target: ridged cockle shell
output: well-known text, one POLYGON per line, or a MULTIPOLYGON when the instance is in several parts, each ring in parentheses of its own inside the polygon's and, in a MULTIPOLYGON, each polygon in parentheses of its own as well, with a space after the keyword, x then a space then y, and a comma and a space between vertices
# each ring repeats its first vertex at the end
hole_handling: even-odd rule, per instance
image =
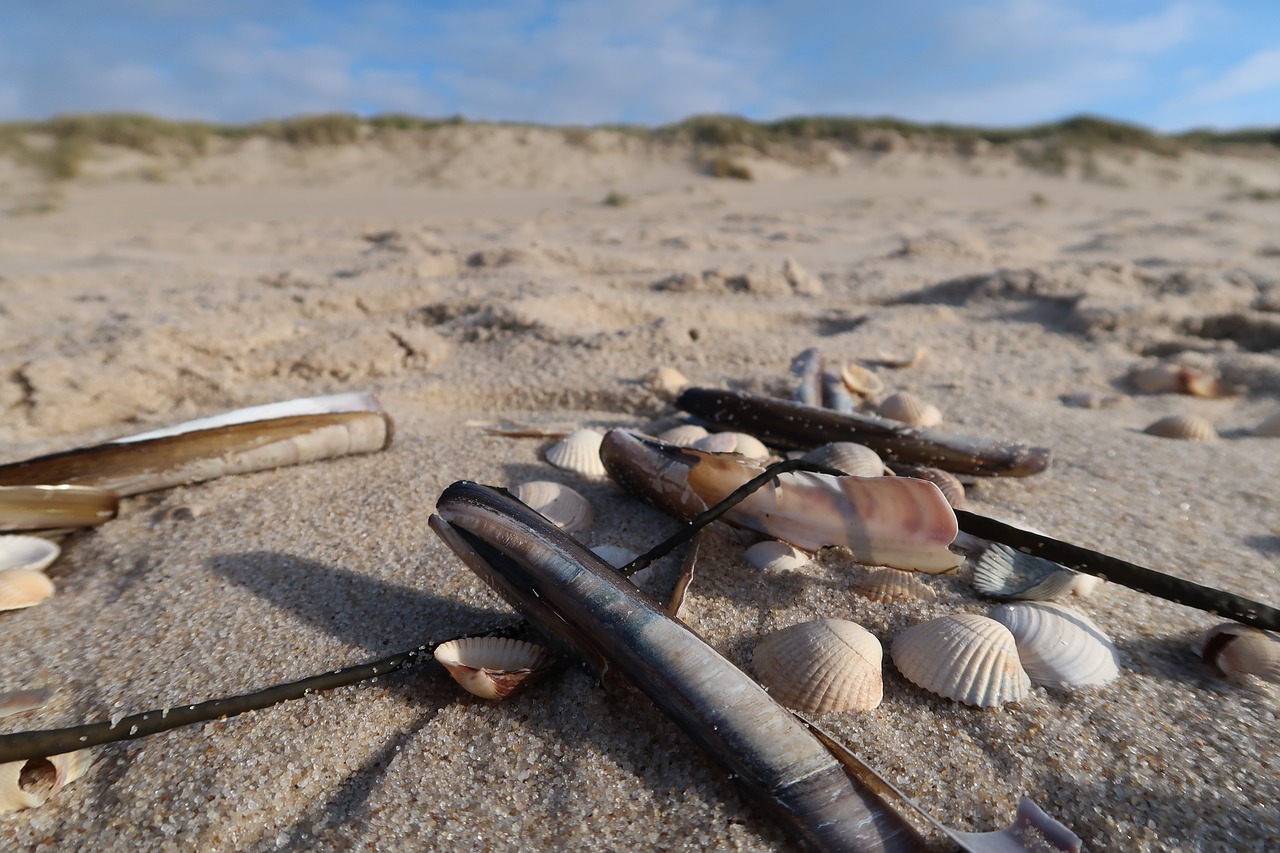
POLYGON ((1107 683, 1117 677, 1119 672, 1115 647, 1100 627, 1082 613, 1058 604, 1047 602, 1018 602, 995 607, 990 616, 1008 628, 1014 637, 1022 665, 1033 683, 1047 687, 1073 688, 1107 683))
POLYGON ((1200 648, 1202 657, 1224 675, 1234 676, 1253 675, 1274 683, 1280 683, 1280 640, 1265 631, 1237 623, 1231 622, 1216 626, 1208 631, 1201 640, 1200 648))
POLYGON ((877 569, 869 571, 854 584, 853 588, 856 593, 870 600, 884 603, 928 599, 936 599, 937 594, 929 585, 918 578, 915 574, 892 569, 877 569))
POLYGON ((844 620, 830 619, 793 625, 770 634, 754 650, 754 668, 759 680, 780 703, 803 713, 872 709, 880 704, 883 692, 881 665, 883 653, 880 642, 868 631, 855 623, 844 620))
POLYGON ((592 429, 580 429, 570 434, 547 449, 546 460, 556 467, 595 478, 601 478, 607 475, 599 454, 603 435, 592 429))
POLYGON ((20 609, 39 604, 54 593, 54 587, 50 579, 40 571, 28 569, 11 569, 0 573, 0 611, 20 609))
POLYGON ((924 401, 913 393, 903 391, 890 395, 877 407, 877 413, 883 417, 920 427, 930 427, 941 423, 942 415, 938 408, 924 401))
POLYGON ((757 460, 767 459, 770 455, 768 448, 756 438, 747 434, 739 432, 721 432, 710 434, 693 442, 690 446, 694 448, 710 452, 735 453, 757 460))
POLYGON ((877 453, 866 446, 852 442, 832 442, 813 449, 802 456, 806 460, 830 467, 852 476, 867 477, 885 476, 885 465, 877 453))
POLYGON ((1218 440, 1218 433, 1210 422, 1197 415, 1186 414, 1182 415, 1174 415, 1162 418, 1151 424, 1143 431, 1147 434, 1180 440, 1209 442, 1218 440))
POLYGON ((434 657, 465 690, 481 698, 492 699, 505 699, 527 686, 538 675, 546 671, 554 661, 550 652, 542 646, 513 639, 490 637, 456 639, 442 644, 434 651, 434 657))
POLYGON ((892 642, 890 654, 895 664, 906 678, 921 687, 946 698, 981 707, 994 707, 1010 702, 1019 702, 1029 694, 1032 683, 1020 663, 1014 638, 1007 628, 990 618, 973 614, 962 613, 945 616, 912 626, 899 633, 892 642))

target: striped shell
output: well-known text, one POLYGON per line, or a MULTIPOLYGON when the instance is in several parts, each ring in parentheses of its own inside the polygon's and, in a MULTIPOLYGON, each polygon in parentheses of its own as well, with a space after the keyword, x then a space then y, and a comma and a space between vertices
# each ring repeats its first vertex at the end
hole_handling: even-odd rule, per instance
POLYGON ((1276 412, 1259 423, 1252 431, 1253 435, 1263 437, 1280 437, 1280 412, 1276 412))
POLYGON ((556 467, 595 478, 602 478, 608 475, 599 456, 603 435, 595 430, 581 429, 570 434, 560 441, 552 445, 546 452, 546 460, 556 467))
POLYGON ((888 568, 868 571, 854 584, 853 589, 856 593, 872 601, 884 603, 903 601, 937 599, 937 593, 926 583, 922 581, 913 573, 888 568))
POLYGON ((943 417, 937 407, 924 401, 914 394, 903 391, 891 395, 881 402, 876 411, 880 416, 918 427, 930 427, 941 423, 943 417))
POLYGON ((519 484, 511 488, 511 494, 564 531, 571 533, 587 528, 594 519, 594 509, 584 496, 572 488, 555 482, 538 480, 519 484))
POLYGON ((948 615, 912 626, 896 635, 891 647, 891 658, 906 678, 926 690, 963 703, 983 707, 994 707, 1010 702, 1019 702, 1029 694, 1032 683, 1021 665, 1013 636, 1002 624, 983 616, 963 613, 948 615))
POLYGON ((681 424, 658 435, 657 438, 666 443, 682 447, 687 447, 708 436, 709 432, 706 428, 693 424, 681 424))
POLYGON ((48 577, 38 570, 24 569, 11 569, 0 573, 0 611, 21 609, 39 604, 54 593, 54 586, 48 577))
POLYGON ((1073 688, 1107 683, 1117 677, 1119 672, 1115 647, 1100 627, 1082 613, 1062 605, 1045 602, 1019 602, 998 606, 991 611, 991 617, 1005 626, 1013 634, 1022 665, 1033 683, 1046 687, 1073 688))
POLYGON ((52 563, 61 552, 58 544, 49 540, 34 536, 16 535, 0 535, 0 570, 21 569, 42 570, 52 563))
POLYGON ((1280 683, 1280 640, 1264 631, 1237 623, 1232 622, 1218 625, 1206 632, 1200 643, 1201 656, 1219 671, 1228 676, 1253 675, 1273 683, 1280 683))
POLYGON ((538 675, 546 671, 554 661, 548 650, 536 644, 504 638, 491 637, 460 638, 442 644, 434 650, 434 657, 465 690, 481 698, 492 699, 505 699, 529 684, 538 675))
POLYGON ((746 549, 745 556, 749 563, 758 569, 765 571, 792 571, 800 569, 812 561, 812 556, 787 543, 776 540, 765 540, 746 549))
POLYGON ((964 485, 955 475, 950 472, 930 466, 906 465, 893 465, 892 470, 899 476, 921 479, 934 483, 940 490, 953 508, 963 508, 966 496, 964 485))
POLYGON ((885 466, 879 455, 873 450, 863 445, 851 442, 832 442, 818 447, 804 454, 802 458, 820 464, 829 466, 852 476, 869 477, 885 476, 885 466))
POLYGON ((1158 420, 1147 427, 1144 432, 1148 434, 1163 437, 1191 441, 1216 441, 1219 436, 1211 423, 1203 418, 1196 415, 1185 414, 1183 415, 1172 415, 1158 420))
POLYGON ((771 454, 765 445, 756 438, 747 434, 738 432, 722 432, 710 434, 694 442, 690 446, 695 449, 703 450, 709 452, 717 452, 736 453, 749 458, 759 460, 767 459, 771 454))
POLYGON ((881 666, 883 650, 875 636, 857 624, 846 620, 829 619, 793 625, 770 634, 755 647, 753 663, 759 681, 779 703, 803 713, 821 713, 852 710, 868 710, 879 706, 883 693, 881 666))
POLYGON ((1046 559, 1026 554, 999 543, 992 543, 975 563, 972 584, 979 593, 996 599, 1044 600, 1068 595, 1079 588, 1079 595, 1087 595, 1096 583, 1091 576, 1081 574, 1046 559))

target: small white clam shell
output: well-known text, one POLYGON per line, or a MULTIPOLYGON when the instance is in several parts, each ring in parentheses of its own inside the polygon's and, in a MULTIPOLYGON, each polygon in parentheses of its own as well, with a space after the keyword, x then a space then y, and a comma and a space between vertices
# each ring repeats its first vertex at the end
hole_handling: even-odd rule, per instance
POLYGON ((39 604, 54 593, 54 587, 49 578, 40 571, 27 569, 11 569, 0 573, 0 611, 20 609, 39 604))
POLYGON ((57 543, 40 537, 23 535, 2 535, 0 539, 0 571, 19 569, 43 570, 55 560, 60 553, 60 547, 57 543))
POLYGON ((756 438, 747 434, 738 432, 721 432, 708 435, 694 442, 690 446, 695 449, 703 450, 709 452, 728 452, 737 453, 752 459, 762 460, 768 458, 770 454, 766 446, 756 438))
POLYGON ((1197 415, 1184 414, 1169 416, 1158 420, 1148 426, 1143 432, 1151 435, 1182 440, 1207 442, 1219 440, 1218 433, 1210 422, 1197 415))
POLYGON ((0 764, 0 814, 40 806, 52 795, 82 776, 92 764, 91 750, 85 749, 44 758, 0 764))
POLYGON ((746 549, 745 556, 750 564, 763 571, 792 571, 800 569, 812 561, 812 556, 787 543, 776 540, 765 540, 746 549))
POLYGON ((804 713, 873 709, 880 704, 883 693, 881 666, 883 651, 877 638, 861 626, 847 620, 829 619, 793 625, 770 634, 755 647, 753 662, 758 679, 781 704, 804 713))
POLYGON ((883 391, 885 387, 883 382, 873 371, 853 363, 844 366, 841 370, 841 378, 845 386, 852 393, 864 397, 877 395, 883 391))
POLYGON ((570 434, 560 441, 552 445, 546 452, 546 460, 558 468, 582 474, 589 477, 600 478, 607 476, 607 472, 600 458, 600 449, 604 436, 595 430, 581 429, 570 434))
POLYGON ((660 366, 652 369, 642 378, 641 382, 644 387, 666 400, 674 400, 682 390, 690 385, 689 380, 679 371, 673 368, 665 366, 660 366))
POLYGON ((556 482, 539 480, 526 482, 512 487, 510 491, 519 500, 545 517, 562 530, 571 533, 587 528, 594 519, 594 509, 584 496, 572 488, 556 482))
POLYGON ((930 427, 941 423, 943 417, 937 407, 924 401, 914 394, 903 391, 890 395, 877 407, 877 413, 883 417, 920 427, 930 427))
POLYGON ((829 466, 852 476, 869 477, 885 476, 885 466, 879 455, 869 447, 852 442, 832 442, 818 447, 804 454, 802 458, 820 464, 829 466))
POLYGON ((1116 678, 1119 672, 1115 647, 1102 629, 1084 614, 1062 605, 1048 602, 1017 602, 996 607, 990 613, 991 617, 1007 627, 1013 635, 1022 665, 1033 683, 1047 687, 1070 688, 1104 684, 1116 678))
POLYGON ((701 426, 693 424, 682 424, 663 432, 657 436, 662 442, 682 447, 690 446, 709 435, 708 430, 701 426))
POLYGON ((974 564, 973 585, 979 593, 998 599, 1043 600, 1071 594, 1079 586, 1083 588, 1081 595, 1087 595, 1094 586, 1086 581, 1081 584, 1081 577, 1088 577, 1046 559, 1030 555, 998 543, 992 543, 974 564))
POLYGON ((1200 647, 1201 656, 1222 673, 1229 676, 1253 675, 1273 683, 1280 683, 1280 640, 1262 630, 1233 622, 1218 625, 1208 631, 1201 640, 1200 647))
POLYGON ((554 661, 550 652, 542 646, 509 638, 480 637, 458 639, 441 644, 435 650, 434 657, 465 690, 481 698, 503 700, 530 683, 532 678, 548 669, 554 661))
POLYGON ((1280 412, 1276 412, 1259 423, 1252 431, 1252 435, 1263 437, 1280 437, 1280 412))
POLYGON ((914 573, 891 569, 877 569, 866 572, 852 587, 856 593, 870 600, 883 603, 903 601, 936 599, 937 593, 926 583, 920 580, 914 573))
POLYGON ((591 548, 592 552, 616 568, 620 568, 626 565, 636 558, 637 554, 625 548, 609 544, 601 544, 591 548))
POLYGON ((1000 623, 980 615, 961 613, 941 617, 907 628, 896 636, 891 646, 891 657, 902 674, 916 685, 946 698, 981 707, 994 707, 1010 702, 1019 702, 1029 694, 1032 683, 1021 665, 1013 635, 1000 623))

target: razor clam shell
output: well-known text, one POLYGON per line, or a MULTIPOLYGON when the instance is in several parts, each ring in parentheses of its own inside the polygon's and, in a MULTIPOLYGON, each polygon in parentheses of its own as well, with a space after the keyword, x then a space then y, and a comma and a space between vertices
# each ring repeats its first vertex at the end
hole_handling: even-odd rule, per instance
POLYGON ((966 493, 963 483, 953 474, 942 469, 928 466, 909 465, 895 463, 888 466, 896 476, 909 477, 926 480, 936 485, 953 508, 961 508, 965 505, 966 493))
POLYGON ((570 487, 551 481, 538 480, 526 482, 512 487, 510 491, 519 500, 545 517, 561 529, 571 533, 590 527, 595 517, 595 510, 584 496, 570 487))
POLYGON ((52 596, 55 590, 52 581, 43 573, 37 570, 23 569, 11 569, 0 573, 0 611, 23 609, 40 603, 52 596))
POLYGON ((1261 630, 1233 622, 1213 626, 1202 638, 1200 644, 1200 653, 1203 659, 1224 675, 1237 677, 1251 675, 1273 683, 1280 683, 1280 641, 1273 635, 1261 630))
POLYGON ((848 413, 856 411, 856 404, 841 375, 827 369, 822 375, 822 387, 823 405, 828 408, 841 413, 848 413))
POLYGON ((0 485, 29 485, 47 483, 85 485, 108 489, 123 496, 221 477, 384 449, 393 437, 393 423, 371 395, 347 394, 321 398, 311 398, 233 412, 87 447, 0 466, 0 485), (305 412, 262 420, 246 420, 247 413, 290 411, 295 405, 305 412), (330 405, 353 407, 345 410, 309 411, 330 405))
POLYGON ((1104 684, 1118 677, 1119 670, 1115 646, 1098 625, 1082 613, 1065 606, 1048 602, 1018 602, 995 607, 990 613, 991 617, 1005 626, 1013 634, 1023 668, 1034 683, 1044 687, 1071 688, 1104 684))
POLYGON ((942 420, 941 411, 935 406, 926 402, 914 394, 904 391, 891 394, 877 406, 877 415, 917 427, 930 427, 938 425, 942 420))
POLYGON ((962 703, 982 707, 992 707, 1023 700, 1030 693, 1031 683, 1020 662, 1014 637, 1005 626, 990 618, 973 614, 963 613, 944 616, 906 628, 893 639, 890 654, 896 666, 908 680, 928 691, 962 703))
POLYGON ((979 593, 996 599, 1045 600, 1068 595, 1075 589, 1081 574, 1046 559, 1030 555, 998 543, 991 543, 974 565, 972 584, 979 593))
POLYGON ((869 600, 884 603, 903 601, 937 599, 937 592, 914 574, 892 569, 876 569, 866 572, 852 587, 856 593, 869 600))
POLYGON ((800 380, 792 394, 792 399, 805 405, 822 406, 822 378, 824 360, 819 350, 815 348, 808 348, 793 358, 790 370, 800 380))
POLYGON ((600 459, 600 448, 603 437, 601 433, 591 429, 578 429, 547 449, 545 457, 548 462, 558 468, 578 473, 590 478, 604 478, 607 473, 600 459))
MULTIPOLYGON (((913 479, 840 477, 796 472, 783 474, 739 503, 722 517, 725 522, 786 541, 810 553, 828 545, 847 547, 858 562, 929 572, 950 571, 963 561, 947 549, 956 536, 955 514, 934 485, 913 479)), ((716 454, 666 445, 650 437, 615 429, 606 436, 601 455, 616 482, 680 518, 692 519, 765 470, 762 465, 735 454, 716 454)))
POLYGON ((41 571, 51 564, 59 555, 61 550, 57 543, 39 537, 18 535, 2 535, 0 539, 0 571, 15 569, 27 569, 41 571))
POLYGON ((809 461, 828 466, 852 476, 867 477, 885 476, 885 464, 875 451, 863 445, 852 442, 832 442, 820 446, 803 454, 803 458, 809 461))
POLYGON ((691 446, 701 439, 710 434, 706 428, 693 424, 682 424, 660 433, 657 437, 664 442, 674 445, 684 447, 691 446))
POLYGON ((1200 416, 1189 414, 1167 416, 1156 421, 1143 430, 1147 434, 1174 439, 1207 442, 1217 441, 1219 437, 1217 431, 1210 422, 1200 416))
POLYGON ((833 411, 739 391, 695 387, 682 392, 675 405, 719 428, 746 431, 773 447, 803 449, 834 441, 851 441, 867 445, 887 460, 927 465, 962 474, 990 476, 1031 476, 1050 467, 1051 450, 1008 441, 994 441, 937 430, 911 427, 883 418, 857 413, 841 414, 833 411))
POLYGON ((119 500, 114 492, 89 486, 47 485, 0 486, 0 531, 29 530, 57 530, 97 525, 116 517, 119 500))
POLYGON ((779 703, 802 713, 821 713, 873 709, 881 703, 883 692, 881 665, 883 650, 878 639, 863 627, 847 620, 828 619, 792 625, 769 634, 754 648, 753 665, 759 681, 779 703))
POLYGON ((552 655, 545 647, 533 643, 498 637, 459 638, 442 644, 434 650, 434 657, 465 690, 481 699, 506 699, 529 685, 534 677, 548 669, 554 662, 552 655))
POLYGON ((757 543, 745 550, 745 557, 752 566, 763 571, 795 571, 809 564, 813 560, 809 554, 796 548, 788 543, 771 539, 757 543))

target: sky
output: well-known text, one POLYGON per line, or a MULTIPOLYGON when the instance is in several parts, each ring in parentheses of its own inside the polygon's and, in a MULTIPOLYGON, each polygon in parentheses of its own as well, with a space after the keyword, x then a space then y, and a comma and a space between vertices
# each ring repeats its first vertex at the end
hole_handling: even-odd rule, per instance
POLYGON ((341 0, 77 0, 0 0, 0 120, 41 119, 68 112, 144 112, 168 118, 238 123, 318 112, 389 113, 552 124, 667 124, 695 114, 728 113, 763 121, 797 115, 890 116, 923 122, 1015 127, 1087 113, 1163 130, 1280 126, 1280 3, 1275 0, 899 0, 895 2, 722 0, 420 0, 416 2, 345 2, 341 0))

